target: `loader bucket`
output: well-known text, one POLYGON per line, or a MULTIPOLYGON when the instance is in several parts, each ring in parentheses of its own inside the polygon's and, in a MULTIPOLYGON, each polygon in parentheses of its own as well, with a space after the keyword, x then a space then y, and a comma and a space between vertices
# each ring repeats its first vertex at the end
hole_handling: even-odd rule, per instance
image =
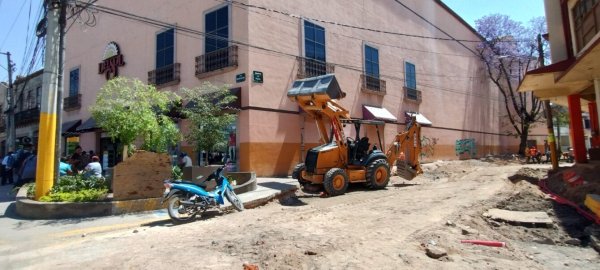
POLYGON ((329 74, 321 76, 298 80, 294 81, 292 88, 288 90, 287 95, 289 99, 294 99, 300 96, 321 96, 325 97, 329 99, 339 99, 344 98, 346 94, 342 91, 336 79, 334 74, 329 74))

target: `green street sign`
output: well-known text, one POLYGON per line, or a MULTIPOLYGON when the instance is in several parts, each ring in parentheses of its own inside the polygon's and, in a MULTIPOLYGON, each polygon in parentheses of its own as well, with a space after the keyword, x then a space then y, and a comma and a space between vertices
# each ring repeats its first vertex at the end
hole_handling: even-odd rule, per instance
POLYGON ((236 77, 236 83, 244 82, 246 79, 246 74, 244 73, 239 73, 241 74, 237 74, 236 77))
POLYGON ((253 71, 253 82, 258 83, 263 83, 263 72, 257 71, 253 71))

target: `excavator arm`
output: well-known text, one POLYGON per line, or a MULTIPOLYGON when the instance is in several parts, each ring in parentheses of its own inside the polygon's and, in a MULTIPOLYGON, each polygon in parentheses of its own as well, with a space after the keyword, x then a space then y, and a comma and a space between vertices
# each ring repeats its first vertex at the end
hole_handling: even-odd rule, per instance
POLYGON ((406 131, 396 135, 394 140, 388 148, 386 153, 388 164, 397 164, 397 171, 398 175, 408 180, 412 180, 417 175, 423 173, 419 161, 419 157, 421 153, 421 128, 420 124, 416 122, 416 118, 413 116, 408 124, 406 131))
POLYGON ((338 83, 333 74, 330 74, 303 80, 295 81, 293 87, 288 92, 288 97, 299 105, 299 107, 315 120, 320 136, 321 144, 329 143, 329 132, 327 128, 329 122, 333 133, 333 138, 338 146, 342 149, 340 152, 340 159, 345 165, 347 162, 347 145, 341 119, 350 119, 350 113, 333 99, 342 99, 346 94, 341 90, 338 83))

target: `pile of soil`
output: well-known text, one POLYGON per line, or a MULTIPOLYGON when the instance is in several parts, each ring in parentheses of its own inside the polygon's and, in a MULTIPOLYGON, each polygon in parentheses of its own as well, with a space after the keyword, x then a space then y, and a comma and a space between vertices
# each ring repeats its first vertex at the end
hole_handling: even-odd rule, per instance
POLYGON ((585 164, 581 165, 577 164, 568 168, 561 168, 554 174, 547 178, 547 186, 550 191, 579 205, 583 205, 587 194, 596 194, 600 195, 600 176, 598 172, 600 172, 600 165, 594 165, 585 164), (574 173, 583 179, 583 184, 577 185, 569 185, 565 179, 575 177, 577 176, 568 176, 566 175, 574 173))
POLYGON ((525 242, 533 242, 542 244, 568 246, 589 246, 590 236, 595 234, 589 232, 589 228, 594 227, 593 222, 578 214, 576 210, 570 206, 559 204, 552 200, 544 193, 539 189, 537 183, 540 178, 543 178, 547 170, 526 168, 522 168, 514 175, 508 178, 513 182, 513 194, 505 200, 501 201, 496 204, 496 208, 513 211, 519 211, 532 212, 537 211, 546 212, 555 223, 550 226, 531 224, 515 224, 501 223, 494 221, 488 220, 490 227, 504 236, 509 239, 525 242))

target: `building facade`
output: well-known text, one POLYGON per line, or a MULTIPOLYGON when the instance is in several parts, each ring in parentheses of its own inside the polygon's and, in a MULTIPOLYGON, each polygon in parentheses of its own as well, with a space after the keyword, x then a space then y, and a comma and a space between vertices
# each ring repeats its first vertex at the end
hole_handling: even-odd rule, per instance
POLYGON ((545 0, 545 6, 551 52, 552 65, 528 72, 519 88, 520 91, 532 91, 540 98, 568 107, 570 120, 569 134, 575 157, 576 162, 583 163, 588 162, 588 156, 593 159, 600 159, 600 119, 597 106, 600 101, 600 15, 600 1, 594 0, 545 0), (586 136, 586 129, 590 131, 586 136))
MULTIPOLYGON (((86 16, 93 16, 95 24, 91 25, 82 16, 68 32, 66 40, 64 107, 62 119, 64 135, 81 144, 84 149, 99 152, 110 152, 112 163, 118 161, 117 145, 96 126, 89 111, 98 91, 109 78, 116 75, 135 78, 154 84, 162 91, 176 91, 182 87, 193 88, 207 81, 220 85, 226 84, 239 96, 239 105, 236 124, 230 128, 230 148, 240 171, 256 171, 259 176, 287 175, 308 149, 318 143, 318 133, 314 124, 285 94, 294 80, 333 72, 347 96, 339 102, 351 112, 352 117, 385 120, 386 124, 381 134, 384 149, 396 134, 405 129, 407 113, 418 113, 425 124, 422 130, 424 149, 422 155, 424 160, 453 159, 511 152, 514 146, 507 143, 500 122, 502 108, 499 94, 487 78, 484 66, 474 52, 481 37, 441 1, 398 1, 384 0, 356 1, 333 0, 324 2, 314 0, 292 1, 261 0, 213 1, 183 0, 167 4, 163 1, 149 0, 141 4, 133 1, 99 0, 86 16)), ((182 142, 181 149, 192 154, 191 147, 182 142)), ((353 128, 347 127, 346 134, 353 136, 353 128)), ((371 136, 377 136, 374 129, 366 132, 371 136)), ((181 121, 181 129, 185 133, 186 123, 181 121)))
MULTIPOLYGON (((13 83, 14 103, 14 114, 16 133, 15 145, 16 149, 22 148, 23 145, 34 144, 38 141, 39 120, 42 88, 42 79, 43 69, 24 77, 18 76, 13 83)), ((9 151, 7 141, 8 115, 6 114, 9 107, 7 101, 7 93, 8 87, 1 87, 2 98, 0 104, 3 113, 0 122, 0 153, 4 154, 9 151)))

